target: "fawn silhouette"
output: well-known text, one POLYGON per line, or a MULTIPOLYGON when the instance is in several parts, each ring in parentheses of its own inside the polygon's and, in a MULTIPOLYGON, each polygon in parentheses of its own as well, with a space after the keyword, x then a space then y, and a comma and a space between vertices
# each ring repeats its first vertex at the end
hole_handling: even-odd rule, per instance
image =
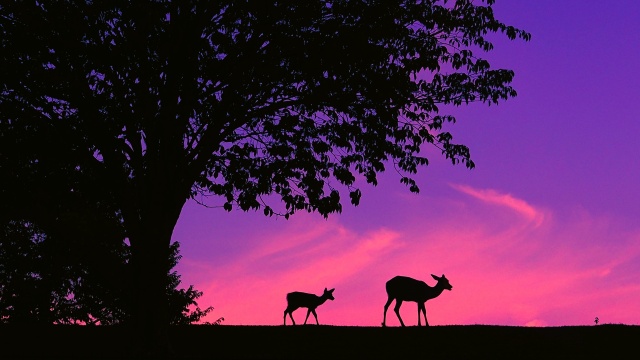
POLYGON ((333 293, 335 289, 328 290, 325 288, 322 296, 301 292, 294 292, 288 293, 286 297, 287 301, 287 307, 284 312, 284 325, 286 325, 286 317, 288 313, 294 326, 295 322, 291 313, 301 307, 309 308, 308 309, 304 324, 306 325, 310 312, 314 315, 317 325, 319 325, 317 315, 315 309, 327 300, 334 300, 333 293))
POLYGON ((393 278, 386 283, 386 291, 388 295, 388 299, 384 307, 384 312, 382 326, 386 327, 386 315, 388 307, 395 298, 396 304, 394 310, 403 328, 405 325, 400 315, 399 309, 403 301, 407 301, 416 302, 418 306, 418 326, 421 325, 420 311, 424 314, 425 326, 429 326, 426 315, 425 302, 438 296, 445 290, 451 290, 452 287, 444 274, 440 277, 432 274, 431 276, 438 282, 434 287, 428 286, 425 282, 408 277, 401 276, 397 276, 393 278))

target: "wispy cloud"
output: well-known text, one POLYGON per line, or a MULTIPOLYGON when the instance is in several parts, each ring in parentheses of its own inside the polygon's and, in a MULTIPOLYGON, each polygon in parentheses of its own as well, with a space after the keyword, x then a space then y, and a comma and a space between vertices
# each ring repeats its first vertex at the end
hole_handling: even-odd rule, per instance
MULTIPOLYGON (((636 306, 640 291, 640 282, 636 275, 640 270, 640 227, 632 228, 611 218, 582 211, 560 213, 534 206, 512 194, 462 185, 453 185, 459 195, 439 200, 438 208, 426 201, 405 209, 396 209, 403 223, 382 227, 361 218, 362 224, 348 223, 338 216, 327 221, 317 217, 303 215, 292 220, 285 227, 260 233, 260 239, 228 262, 195 261, 186 256, 180 264, 184 282, 204 291, 201 305, 213 305, 216 309, 211 317, 224 316, 228 324, 280 324, 286 303, 285 294, 293 290, 319 294, 324 287, 335 287, 335 301, 325 304, 318 312, 322 324, 379 326, 386 297, 383 284, 395 275, 407 275, 435 285, 429 274, 446 274, 455 289, 427 303, 430 324, 473 324, 477 323, 534 326, 588 324, 598 315, 603 322, 640 323, 640 309, 636 306), (369 229, 359 233, 354 228, 369 229)), ((415 303, 405 303, 400 311, 406 323, 415 324, 415 303)), ((389 325, 396 325, 395 313, 388 315, 389 325)), ((304 317, 304 310, 293 315, 301 322, 304 317)))
POLYGON ((210 280, 201 281, 198 286, 205 294, 200 302, 204 304, 214 304, 216 315, 225 317, 230 324, 278 324, 286 304, 284 300, 286 293, 293 291, 301 291, 320 294, 324 287, 338 287, 337 294, 348 291, 342 285, 376 262, 388 252, 403 245, 398 240, 399 236, 397 232, 382 228, 363 234, 356 234, 334 221, 313 221, 296 232, 289 233, 284 236, 267 235, 261 245, 236 261, 221 267, 200 262, 193 262, 186 258, 181 269, 187 279, 191 272, 205 272, 211 275, 210 280))
POLYGON ((466 185, 454 184, 450 184, 451 187, 474 198, 487 203, 506 207, 521 215, 533 223, 535 227, 540 226, 546 217, 543 212, 537 209, 523 200, 515 197, 510 194, 501 193, 495 190, 489 189, 475 189, 466 185))

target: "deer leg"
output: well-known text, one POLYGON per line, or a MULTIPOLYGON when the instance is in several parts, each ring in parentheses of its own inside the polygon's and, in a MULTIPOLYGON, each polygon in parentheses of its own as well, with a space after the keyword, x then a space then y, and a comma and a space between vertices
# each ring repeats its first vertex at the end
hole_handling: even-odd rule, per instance
POLYGON ((420 318, 421 314, 422 304, 418 303, 417 304, 418 320, 418 326, 421 326, 421 316, 420 318))
POLYGON ((284 323, 286 326, 286 317, 287 313, 288 313, 291 320, 294 326, 295 324, 295 323, 294 319, 292 315, 292 312, 296 310, 298 308, 290 308, 288 306, 284 313, 284 323))
POLYGON ((385 305, 384 306, 384 310, 382 326, 385 327, 386 327, 386 313, 388 308, 393 300, 393 298, 389 296, 389 297, 385 305))
POLYGON ((429 326, 427 319, 426 312, 426 308, 424 303, 420 305, 419 311, 418 315, 420 320, 420 311, 421 309, 424 317, 425 322, 425 326, 429 326))
POLYGON ((394 308, 394 310, 400 322, 402 327, 405 327, 405 324, 404 324, 402 319, 401 318, 399 310, 402 303, 402 300, 398 299, 396 299, 396 304, 394 308))
POLYGON ((305 319, 304 325, 306 325, 308 318, 312 310, 310 309, 309 308, 305 319))
POLYGON ((317 325, 319 325, 318 319, 317 316, 315 309, 311 310, 311 311, 315 318, 317 325))

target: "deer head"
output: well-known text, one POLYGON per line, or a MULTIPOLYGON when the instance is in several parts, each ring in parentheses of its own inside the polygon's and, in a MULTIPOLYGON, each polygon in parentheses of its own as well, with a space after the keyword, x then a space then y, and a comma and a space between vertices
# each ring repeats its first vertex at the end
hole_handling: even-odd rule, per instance
POLYGON ((327 288, 325 288, 322 297, 327 299, 330 300, 334 300, 333 293, 333 291, 336 289, 334 288, 330 290, 327 290, 327 288))
POLYGON ((432 274, 431 276, 438 282, 436 286, 436 287, 440 287, 447 290, 452 290, 452 287, 448 280, 445 276, 444 274, 440 277, 437 276, 432 274))

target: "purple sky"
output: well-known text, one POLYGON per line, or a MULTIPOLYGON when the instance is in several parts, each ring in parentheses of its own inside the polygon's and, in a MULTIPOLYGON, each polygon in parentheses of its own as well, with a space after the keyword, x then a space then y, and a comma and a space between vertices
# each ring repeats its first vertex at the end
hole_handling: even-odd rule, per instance
MULTIPOLYGON (((335 288, 334 298, 317 309, 320 324, 380 326, 386 296, 384 283, 395 275, 406 275, 436 285, 430 274, 446 274, 454 289, 427 303, 427 314, 431 325, 482 324, 548 326, 592 324, 597 315, 602 323, 640 324, 640 151, 637 146, 640 135, 640 57, 640 1, 552 0, 519 1, 498 0, 494 8, 497 19, 531 32, 531 42, 496 40, 494 51, 484 55, 494 67, 514 69, 517 97, 494 107, 476 104, 451 110, 459 122, 449 128, 458 142, 468 145, 477 168, 471 171, 443 160, 436 149, 424 148, 432 163, 415 177, 421 189, 419 196, 408 192, 394 171, 383 174, 378 187, 362 185, 363 197, 359 207, 346 204, 343 212, 326 220, 316 214, 297 214, 289 220, 266 217, 259 213, 204 208, 193 203, 187 204, 173 235, 180 242, 183 258, 178 267, 184 285, 193 284, 204 293, 199 305, 216 307, 207 320, 225 317, 225 324, 281 325, 287 291, 300 291, 321 294, 324 287, 335 288)), ((406 325, 416 325, 416 303, 404 303, 401 312, 406 325)), ((391 309, 386 320, 389 326, 400 325, 391 309)), ((293 313, 298 322, 304 321, 305 310, 293 313)))

